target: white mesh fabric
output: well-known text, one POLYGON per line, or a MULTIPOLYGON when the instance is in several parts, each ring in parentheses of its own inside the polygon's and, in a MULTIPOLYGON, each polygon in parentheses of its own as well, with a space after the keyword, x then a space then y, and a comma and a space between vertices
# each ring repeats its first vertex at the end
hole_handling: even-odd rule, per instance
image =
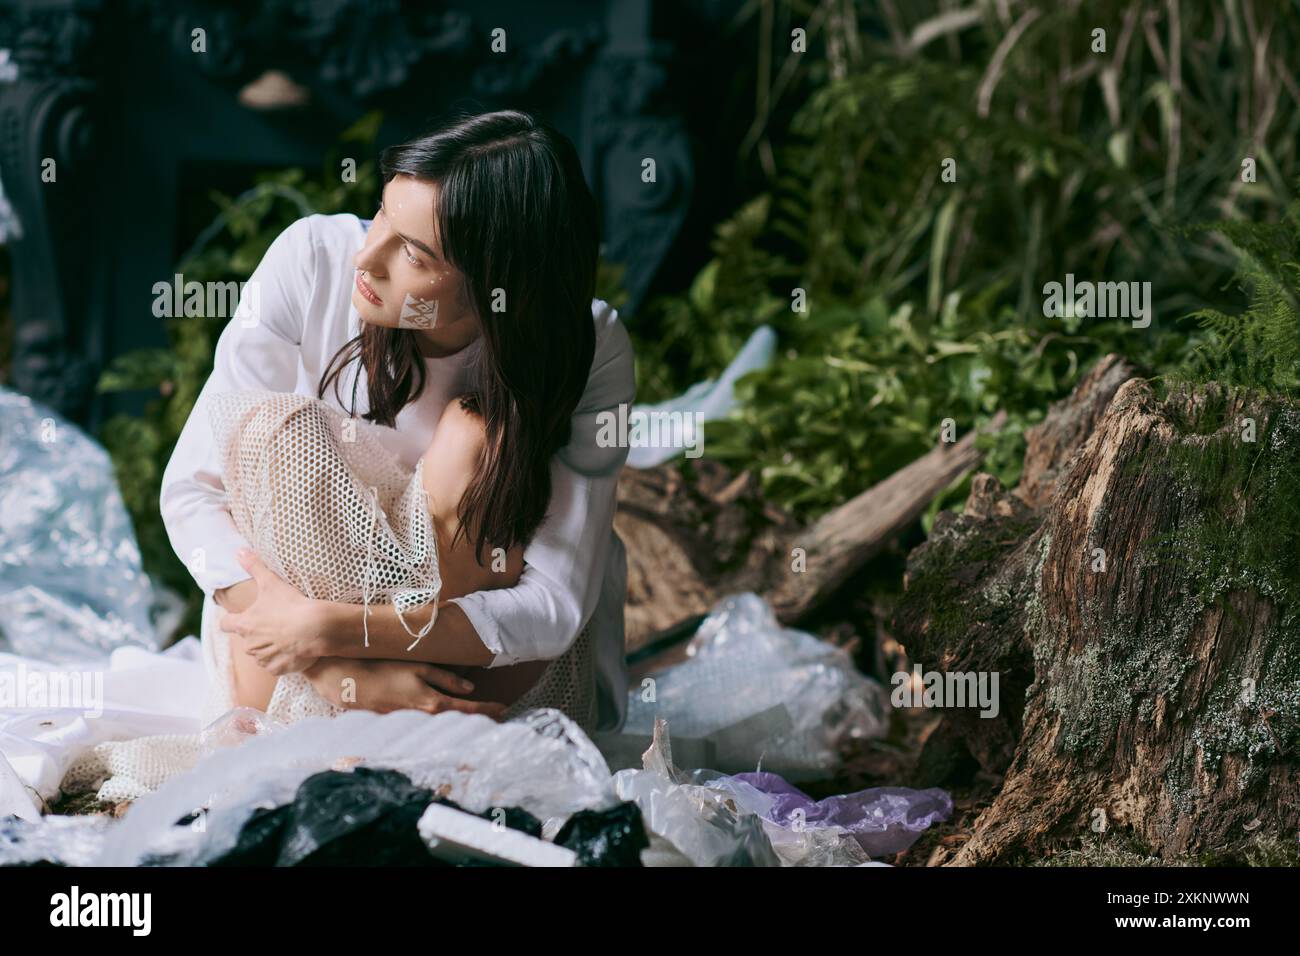
POLYGON ((393 602, 407 631, 419 639, 433 624, 441 581, 438 570, 436 538, 421 477, 423 462, 410 474, 368 431, 366 425, 347 418, 324 402, 295 393, 241 392, 218 395, 212 407, 213 429, 224 468, 229 508, 236 526, 271 569, 310 598, 348 603, 393 602), (417 632, 405 620, 406 611, 425 606, 434 611, 417 632))

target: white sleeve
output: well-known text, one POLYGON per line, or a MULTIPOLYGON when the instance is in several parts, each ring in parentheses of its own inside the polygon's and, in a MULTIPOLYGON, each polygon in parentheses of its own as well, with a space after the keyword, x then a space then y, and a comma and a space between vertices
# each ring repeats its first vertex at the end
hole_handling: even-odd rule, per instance
MULTIPOLYGON (((552 660, 565 652, 596 609, 611 551, 613 519, 616 506, 618 477, 629 452, 627 446, 600 447, 597 442, 602 412, 617 412, 619 404, 635 401, 634 357, 629 337, 614 312, 607 345, 597 357, 585 391, 572 419, 571 442, 551 459, 552 497, 546 518, 524 551, 525 567, 518 584, 511 588, 483 590, 450 600, 462 608, 484 645, 497 656, 489 666, 504 666, 527 660, 552 660)), ((612 308, 598 300, 594 307, 612 308)))
POLYGON ((250 577, 236 561, 235 552, 247 544, 230 517, 208 411, 211 397, 221 392, 255 388, 292 393, 296 387, 305 312, 316 277, 316 252, 311 216, 293 222, 273 241, 241 292, 239 306, 217 341, 213 371, 203 387, 177 441, 161 482, 160 512, 172 546, 206 595, 250 577))

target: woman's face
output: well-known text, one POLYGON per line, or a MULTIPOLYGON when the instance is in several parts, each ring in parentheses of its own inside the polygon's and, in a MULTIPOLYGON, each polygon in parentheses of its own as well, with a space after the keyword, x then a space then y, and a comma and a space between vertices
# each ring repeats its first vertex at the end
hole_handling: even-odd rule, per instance
POLYGON ((438 186, 400 173, 385 185, 380 205, 362 248, 356 255, 352 302, 364 322, 374 325, 427 331, 430 341, 459 348, 477 336, 478 320, 470 303, 465 275, 444 259, 435 223, 435 202, 438 186))

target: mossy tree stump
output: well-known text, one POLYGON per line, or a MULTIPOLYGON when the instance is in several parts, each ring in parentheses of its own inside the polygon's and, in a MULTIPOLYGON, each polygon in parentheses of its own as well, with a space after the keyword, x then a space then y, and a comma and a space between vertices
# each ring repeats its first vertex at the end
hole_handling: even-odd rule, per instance
POLYGON ((1006 775, 996 801, 977 819, 970 840, 944 862, 957 865, 1005 863, 1067 845, 1085 834, 1119 829, 1165 860, 1239 848, 1262 834, 1294 843, 1300 831, 1300 416, 1295 404, 1208 387, 1174 392, 1163 402, 1123 359, 1108 355, 1028 438, 1025 470, 1018 488, 1006 491, 989 475, 976 476, 964 515, 940 514, 929 540, 909 557, 907 592, 895 615, 896 636, 926 669, 999 672, 1001 713, 990 721, 973 709, 949 711, 922 757, 922 770, 961 765, 952 752, 964 750, 986 771, 1006 775))

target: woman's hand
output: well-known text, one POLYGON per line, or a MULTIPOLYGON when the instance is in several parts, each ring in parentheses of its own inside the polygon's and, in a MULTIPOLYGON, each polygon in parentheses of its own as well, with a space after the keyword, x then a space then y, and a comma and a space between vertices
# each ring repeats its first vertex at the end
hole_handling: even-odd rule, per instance
POLYGON ((473 690, 473 684, 451 672, 428 663, 385 660, 365 660, 331 657, 325 657, 306 670, 305 675, 320 694, 336 706, 348 709, 363 709, 382 713, 413 708, 431 713, 453 710, 486 715, 498 720, 507 708, 507 704, 488 701, 472 701, 450 696, 440 691, 467 693, 473 690))
POLYGON ((276 676, 305 670, 323 656, 326 650, 321 602, 306 597, 269 569, 255 553, 245 549, 236 554, 241 566, 251 574, 256 585, 256 595, 251 604, 241 612, 223 614, 218 623, 221 629, 242 641, 244 649, 263 669, 276 676))

